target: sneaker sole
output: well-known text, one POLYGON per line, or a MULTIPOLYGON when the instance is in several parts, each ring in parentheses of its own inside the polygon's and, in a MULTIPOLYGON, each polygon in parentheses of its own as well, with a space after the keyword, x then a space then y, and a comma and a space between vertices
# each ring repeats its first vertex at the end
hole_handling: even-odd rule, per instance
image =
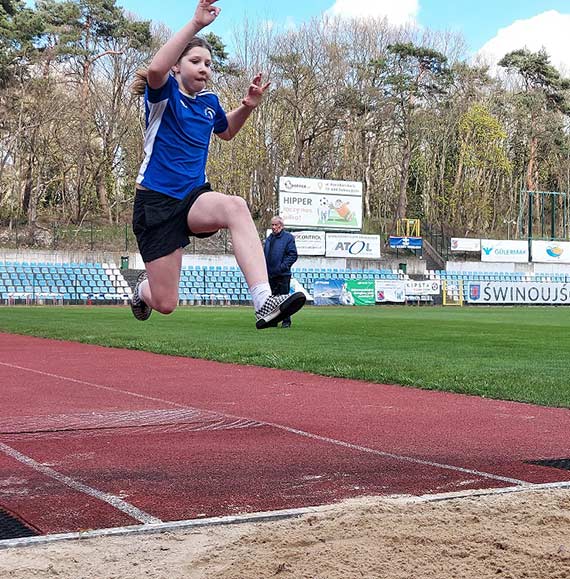
POLYGON ((131 311, 136 320, 142 321, 146 321, 150 316, 152 312, 152 307, 148 313, 138 312, 136 311, 131 302, 130 307, 131 305, 131 311))
MULTIPOLYGON (((133 316, 140 321, 147 321, 152 313, 152 308, 148 307, 148 311, 144 311, 144 309, 134 306, 131 299, 129 302, 133 316)), ((141 282, 147 279, 147 274, 145 270, 138 275, 137 280, 134 292, 137 289, 141 282)))
POLYGON ((256 322, 256 329, 263 329, 276 326, 284 319, 294 314, 302 308, 306 301, 306 297, 302 292, 297 292, 288 297, 280 306, 280 311, 278 315, 269 320, 265 319, 261 319, 256 322))

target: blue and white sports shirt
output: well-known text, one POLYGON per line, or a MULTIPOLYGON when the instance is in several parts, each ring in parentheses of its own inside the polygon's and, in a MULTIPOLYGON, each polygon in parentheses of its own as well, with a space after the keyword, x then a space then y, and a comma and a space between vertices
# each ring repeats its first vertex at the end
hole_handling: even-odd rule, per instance
POLYGON ((192 97, 181 92, 175 78, 171 74, 164 86, 155 90, 147 86, 145 94, 146 130, 144 145, 145 156, 138 175, 136 182, 149 189, 180 199, 184 198, 190 191, 206 182, 206 166, 209 144, 212 132, 219 133, 225 131, 228 126, 226 115, 214 93, 204 90, 192 97))

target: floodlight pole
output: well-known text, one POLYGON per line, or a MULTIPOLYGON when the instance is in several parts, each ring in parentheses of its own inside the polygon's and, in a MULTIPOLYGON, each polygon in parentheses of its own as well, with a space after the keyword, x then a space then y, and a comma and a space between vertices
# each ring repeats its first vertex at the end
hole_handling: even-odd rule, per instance
POLYGON ((529 190, 529 198, 528 202, 529 204, 528 219, 528 223, 527 238, 532 241, 532 233, 533 211, 533 192, 529 190))

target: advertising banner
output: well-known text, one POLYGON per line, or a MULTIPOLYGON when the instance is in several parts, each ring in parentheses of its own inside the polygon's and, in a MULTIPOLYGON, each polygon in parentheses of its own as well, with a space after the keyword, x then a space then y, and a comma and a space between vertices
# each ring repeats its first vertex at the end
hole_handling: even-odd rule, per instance
POLYGON ((360 306, 361 305, 375 305, 375 285, 373 279, 363 280, 349 279, 351 280, 347 280, 346 287, 347 291, 352 295, 354 305, 360 306))
POLYGON ((324 180, 292 177, 279 177, 279 212, 285 223, 285 227, 312 227, 327 230, 353 230, 360 231, 362 227, 362 182, 324 180))
POLYGON ((421 237, 407 237, 389 236, 389 244, 391 248, 406 249, 422 249, 423 241, 421 237))
POLYGON ((451 238, 450 247, 451 251, 466 252, 481 252, 481 240, 472 238, 451 238))
POLYGON ((531 256, 533 262, 552 263, 570 263, 570 242, 548 241, 531 241, 531 256))
POLYGON ((405 284, 406 292, 406 296, 422 296, 439 295, 441 292, 441 282, 438 280, 428 280, 420 281, 410 280, 406 280, 406 286, 405 284))
POLYGON ((406 301, 406 284, 405 280, 375 280, 375 299, 377 303, 402 303, 406 301))
POLYGON ((344 234, 334 233, 326 233, 326 257, 360 258, 369 259, 380 259, 380 235, 374 235, 344 234))
POLYGON ((562 304, 570 305, 570 284, 561 283, 503 282, 469 282, 468 287, 467 302, 475 304, 543 304, 547 305, 562 304))
POLYGON ((339 279, 333 280, 316 280, 313 287, 313 297, 315 305, 353 305, 354 301, 352 295, 347 289, 345 280, 339 279))
POLYGON ((437 280, 416 281, 414 280, 375 280, 375 295, 377 303, 390 302, 401 303, 405 302, 407 297, 411 297, 440 295, 441 291, 441 282, 437 280))
POLYGON ((525 240, 520 241, 516 240, 491 240, 481 239, 481 261, 486 262, 529 262, 529 251, 528 242, 525 240))
POLYGON ((325 231, 292 231, 293 236, 294 234, 297 251, 299 255, 318 256, 325 255, 325 231))

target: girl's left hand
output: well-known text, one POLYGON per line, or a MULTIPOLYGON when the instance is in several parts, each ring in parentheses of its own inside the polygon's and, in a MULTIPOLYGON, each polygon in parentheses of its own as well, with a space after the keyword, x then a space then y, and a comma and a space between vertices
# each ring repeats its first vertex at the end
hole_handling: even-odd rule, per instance
POLYGON ((253 108, 257 107, 261 101, 264 93, 270 85, 272 83, 268 82, 262 85, 262 73, 258 73, 254 78, 248 89, 247 95, 245 97, 242 101, 242 104, 248 107, 253 108))

